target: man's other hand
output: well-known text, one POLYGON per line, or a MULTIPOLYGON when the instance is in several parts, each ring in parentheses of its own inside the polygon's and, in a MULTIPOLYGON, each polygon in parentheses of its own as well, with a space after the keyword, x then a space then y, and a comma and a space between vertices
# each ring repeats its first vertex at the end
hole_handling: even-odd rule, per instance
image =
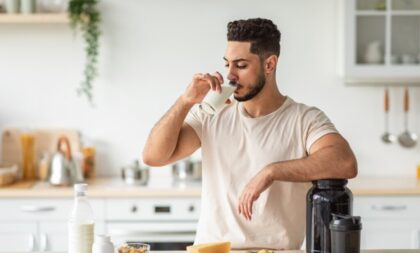
POLYGON ((252 214, 252 208, 253 204, 259 197, 262 192, 272 185, 273 181, 270 170, 266 167, 260 171, 257 175, 255 175, 245 187, 239 199, 238 210, 239 214, 244 216, 247 220, 251 220, 252 214))

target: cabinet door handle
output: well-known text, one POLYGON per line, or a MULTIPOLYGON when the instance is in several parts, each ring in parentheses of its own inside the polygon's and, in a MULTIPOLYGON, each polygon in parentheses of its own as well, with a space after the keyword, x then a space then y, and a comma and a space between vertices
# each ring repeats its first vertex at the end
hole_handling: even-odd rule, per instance
POLYGON ((27 251, 31 252, 34 252, 35 250, 35 236, 34 234, 30 234, 28 240, 29 250, 27 251))
POLYGON ((376 205, 372 206, 372 209, 378 211, 403 211, 407 209, 407 206, 405 205, 389 205, 375 206, 376 205))
POLYGON ((35 212, 45 212, 54 211, 55 209, 55 207, 53 206, 42 206, 28 205, 24 205, 20 207, 21 211, 34 213, 35 212))
POLYGON ((46 233, 42 233, 40 237, 40 251, 44 252, 48 251, 48 237, 46 233))
POLYGON ((196 232, 195 230, 177 231, 172 231, 168 232, 164 231, 154 231, 134 230, 114 229, 110 230, 110 234, 120 236, 157 236, 162 235, 167 236, 186 235, 192 235, 192 237, 194 237, 196 232))

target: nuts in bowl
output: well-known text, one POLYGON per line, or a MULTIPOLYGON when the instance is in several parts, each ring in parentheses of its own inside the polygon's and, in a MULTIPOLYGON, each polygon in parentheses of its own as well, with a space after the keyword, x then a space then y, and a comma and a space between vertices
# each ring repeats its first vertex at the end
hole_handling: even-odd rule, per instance
POLYGON ((119 247, 118 249, 118 253, 149 253, 150 251, 150 246, 149 244, 134 242, 127 242, 119 247))

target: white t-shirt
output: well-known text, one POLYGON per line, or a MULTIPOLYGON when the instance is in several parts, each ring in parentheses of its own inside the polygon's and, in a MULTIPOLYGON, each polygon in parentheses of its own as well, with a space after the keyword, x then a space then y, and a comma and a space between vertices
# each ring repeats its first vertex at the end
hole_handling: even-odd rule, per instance
POLYGON ((201 214, 198 224, 195 244, 219 241, 230 241, 233 249, 267 248, 276 249, 299 249, 305 236, 306 212, 306 194, 311 184, 276 181, 254 202, 252 219, 248 222, 237 210, 239 198, 246 184, 262 169, 267 165, 276 162, 302 158, 308 156, 311 145, 323 135, 337 132, 334 126, 323 112, 316 108, 297 103, 287 96, 285 101, 276 111, 264 116, 253 118, 249 117, 244 109, 242 104, 235 101, 223 108, 219 113, 212 117, 195 108, 189 112, 185 122, 193 128, 201 140, 203 172, 201 214))

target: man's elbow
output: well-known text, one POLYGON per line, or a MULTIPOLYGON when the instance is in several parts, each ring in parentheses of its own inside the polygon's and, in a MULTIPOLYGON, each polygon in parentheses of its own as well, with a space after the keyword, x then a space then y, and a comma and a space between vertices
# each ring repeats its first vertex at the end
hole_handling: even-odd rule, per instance
POLYGON ((146 151, 148 150, 144 150, 142 154, 142 159, 144 163, 145 164, 149 166, 156 167, 158 167, 166 165, 167 164, 161 163, 163 162, 158 160, 160 159, 156 159, 156 156, 155 156, 146 151))
POLYGON ((345 177, 348 179, 354 178, 357 176, 358 172, 358 167, 356 158, 353 155, 353 157, 348 159, 345 163, 345 170, 344 170, 346 173, 345 177))

